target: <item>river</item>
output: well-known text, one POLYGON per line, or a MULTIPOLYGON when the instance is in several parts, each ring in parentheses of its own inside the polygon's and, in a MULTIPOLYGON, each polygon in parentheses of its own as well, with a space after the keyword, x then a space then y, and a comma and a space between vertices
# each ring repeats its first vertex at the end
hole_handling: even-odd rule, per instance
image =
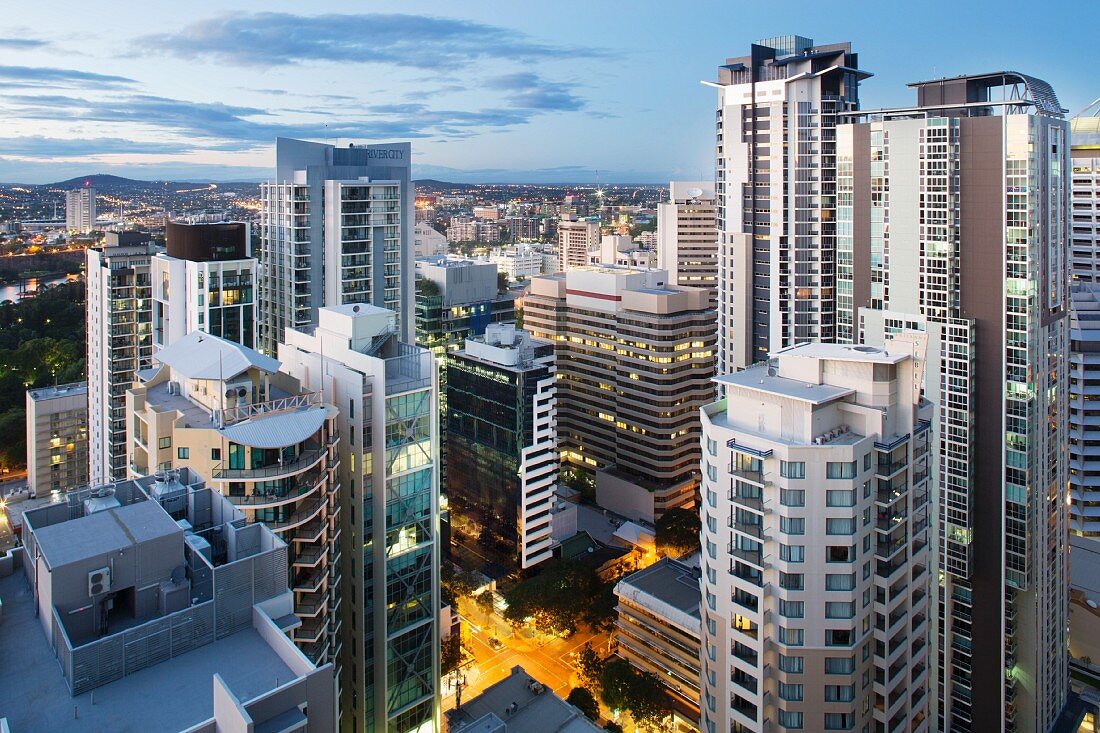
MULTIPOLYGON (((21 283, 15 283, 13 284, 0 284, 0 302, 7 300, 18 301, 21 288, 21 283)), ((65 276, 48 278, 44 281, 44 285, 51 286, 63 283, 69 278, 65 276)), ((25 284, 27 290, 32 292, 38 288, 40 281, 36 278, 30 278, 25 284)), ((77 276, 72 276, 75 281, 77 276)))

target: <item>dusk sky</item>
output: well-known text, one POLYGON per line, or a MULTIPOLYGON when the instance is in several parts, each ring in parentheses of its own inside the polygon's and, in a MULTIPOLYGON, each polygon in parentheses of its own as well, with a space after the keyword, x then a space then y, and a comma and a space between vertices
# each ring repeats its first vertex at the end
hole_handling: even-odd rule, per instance
POLYGON ((860 89, 864 109, 911 103, 910 80, 1010 69, 1048 80, 1072 115, 1100 95, 1100 75, 1090 31, 1100 22, 1100 2, 1047 2, 692 2, 610 1, 496 2, 207 2, 166 3, 8 2, 0 24, 0 182, 44 183, 99 172, 139 178, 261 180, 272 173, 274 138, 288 136, 343 143, 412 140, 416 176, 458 181, 596 182, 641 182, 712 178, 714 90, 703 86, 727 56, 744 54, 753 40, 780 34, 802 34, 822 43, 850 40, 863 68, 875 73, 860 89))

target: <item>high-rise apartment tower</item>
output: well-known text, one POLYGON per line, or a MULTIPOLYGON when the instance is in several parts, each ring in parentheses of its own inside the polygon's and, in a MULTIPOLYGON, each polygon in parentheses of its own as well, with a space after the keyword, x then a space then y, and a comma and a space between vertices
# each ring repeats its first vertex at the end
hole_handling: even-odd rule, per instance
POLYGON ((753 43, 747 56, 728 59, 718 70, 718 99, 716 118, 716 182, 718 205, 719 372, 731 372, 767 358, 770 352, 795 343, 836 340, 836 133, 839 113, 858 108, 858 83, 871 75, 861 69, 849 43, 815 45, 811 38, 784 36, 753 43))
POLYGON ((851 114, 837 132, 837 321, 841 340, 891 346, 892 340, 927 341, 924 396, 936 406, 932 444, 939 508, 938 691, 938 731, 1049 731, 1065 703, 1067 687, 1067 425, 1069 384, 1069 129, 1052 87, 1040 80, 1014 71, 915 82, 915 106, 851 114))
POLYGON ((407 143, 339 146, 282 138, 276 143, 277 166, 275 180, 261 185, 259 302, 261 316, 258 349, 273 356, 287 328, 303 328, 315 323, 319 307, 366 303, 396 311, 402 339, 412 339, 414 283, 414 193, 410 175, 411 144, 407 143))

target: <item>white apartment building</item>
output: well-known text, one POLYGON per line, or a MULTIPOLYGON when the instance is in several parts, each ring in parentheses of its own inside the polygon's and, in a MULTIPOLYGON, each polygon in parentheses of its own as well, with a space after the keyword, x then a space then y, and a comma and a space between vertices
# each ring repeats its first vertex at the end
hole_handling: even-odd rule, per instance
POLYGON ((836 340, 835 191, 836 170, 835 131, 839 113, 858 108, 858 83, 870 74, 859 69, 857 56, 848 43, 817 45, 810 38, 785 36, 754 42, 747 56, 728 59, 718 70, 718 82, 709 84, 718 90, 716 121, 716 181, 718 234, 719 372, 731 372, 767 358, 770 352, 795 343, 836 340))
POLYGON ((589 252, 599 248, 600 240, 600 225, 598 220, 574 220, 562 219, 557 226, 558 256, 557 271, 564 272, 577 267, 585 267, 590 264, 589 252))
POLYGON ((26 413, 27 483, 30 497, 43 496, 55 491, 65 492, 88 485, 89 458, 88 433, 88 386, 86 381, 29 390, 26 394, 26 413))
POLYGON ((258 262, 251 255, 249 225, 241 223, 185 224, 168 221, 166 229, 166 252, 155 255, 151 261, 153 344, 155 349, 161 349, 193 331, 202 331, 253 348, 258 320, 255 292, 258 278, 258 262))
POLYGON ((497 265, 499 271, 508 275, 510 281, 537 276, 542 273, 544 255, 541 250, 531 246, 522 244, 514 246, 497 248, 492 250, 489 255, 489 261, 497 265))
POLYGON ((669 201, 657 204, 657 227, 656 266, 669 272, 670 282, 679 287, 701 287, 717 292, 718 278, 717 210, 714 183, 710 181, 671 181, 670 186, 669 201))
POLYGON ((320 308, 317 327, 287 330, 278 351, 285 371, 338 407, 337 420, 344 447, 337 473, 343 510, 333 530, 341 534, 343 582, 339 622, 342 626, 341 731, 353 732, 420 733, 439 730, 439 540, 438 389, 431 351, 400 340, 396 313, 366 303, 320 308))
POLYGON ((108 232, 104 246, 86 250, 87 305, 86 309, 87 331, 89 481, 97 484, 126 477, 126 452, 125 394, 139 370, 151 367, 153 350, 151 262, 154 255, 163 250, 154 245, 149 235, 141 232, 108 232))
POLYGON ((1070 121, 1071 136, 1072 198, 1072 248, 1071 271, 1074 281, 1100 282, 1100 98, 1070 121))
POLYGON ((448 242, 447 237, 425 221, 415 223, 414 234, 414 241, 415 255, 416 259, 427 257, 446 255, 448 251, 448 242))
POLYGON ((275 180, 261 185, 259 280, 260 326, 258 349, 273 355, 287 328, 303 328, 315 323, 319 307, 352 303, 367 303, 397 311, 402 337, 411 338, 413 323, 414 279, 414 191, 410 176, 411 144, 352 145, 342 148, 319 143, 279 138, 276 145, 277 168, 275 180))
POLYGON ((933 616, 929 476, 932 405, 921 399, 916 371, 922 355, 909 343, 883 348, 807 343, 778 352, 770 362, 718 378, 727 398, 702 408, 702 718, 702 731, 841 730, 928 731, 934 729, 929 691, 931 620, 933 616))
POLYGON ((95 227, 97 215, 96 204, 96 192, 94 188, 87 187, 66 191, 66 229, 70 231, 84 234, 88 233, 95 227))
POLYGON ((627 235, 611 234, 602 236, 598 247, 589 252, 589 264, 597 266, 608 265, 651 269, 656 268, 657 254, 655 249, 642 248, 627 235))

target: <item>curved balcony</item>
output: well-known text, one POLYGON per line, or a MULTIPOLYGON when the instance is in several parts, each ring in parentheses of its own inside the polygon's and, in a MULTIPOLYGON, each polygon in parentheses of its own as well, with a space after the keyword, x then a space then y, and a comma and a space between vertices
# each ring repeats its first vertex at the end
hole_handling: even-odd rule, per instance
POLYGON ((306 495, 319 490, 326 477, 325 471, 319 470, 304 476, 298 476, 299 480, 294 482, 286 488, 270 488, 263 491, 244 495, 226 494, 226 498, 233 504, 246 510, 256 510, 278 506, 299 501, 306 495))
MULTIPOLYGON (((265 522, 269 528, 276 532, 282 532, 299 527, 320 514, 325 508, 326 504, 323 498, 317 498, 309 499, 292 515, 288 519, 281 521, 273 521, 265 522)), ((321 522, 322 528, 325 523, 321 522)))
POLYGON ((301 452, 293 460, 263 467, 246 469, 227 468, 223 462, 212 470, 212 480, 217 482, 240 481, 273 480, 292 476, 306 471, 320 463, 327 454, 326 450, 319 448, 311 448, 301 452))
POLYGON ((292 562, 292 566, 296 568, 302 567, 307 568, 317 567, 327 556, 327 550, 323 546, 317 545, 312 545, 303 548, 297 553, 292 562))
POLYGON ((305 543, 309 544, 318 542, 327 529, 327 523, 318 518, 298 527, 291 539, 297 543, 305 543))

